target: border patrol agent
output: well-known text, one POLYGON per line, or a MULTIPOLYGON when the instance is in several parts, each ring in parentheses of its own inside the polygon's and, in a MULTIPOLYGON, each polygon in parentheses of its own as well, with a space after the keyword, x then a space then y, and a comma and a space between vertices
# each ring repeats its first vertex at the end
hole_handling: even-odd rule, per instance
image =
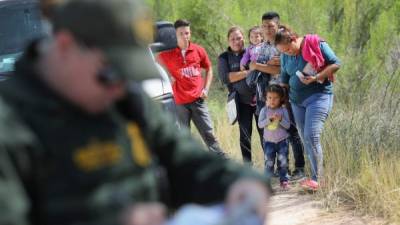
POLYGON ((92 225, 121 224, 120 217, 122 210, 141 203, 161 201, 173 208, 189 202, 210 203, 223 201, 228 194, 228 203, 238 201, 248 191, 259 190, 265 198, 261 198, 261 211, 265 208, 267 180, 249 169, 206 152, 190 135, 187 130, 177 131, 167 115, 144 94, 140 87, 131 82, 154 77, 157 73, 145 48, 147 39, 152 36, 152 22, 137 0, 70 0, 56 8, 52 21, 54 28, 52 37, 32 43, 26 50, 22 58, 17 62, 14 77, 0 84, 0 224, 62 225, 67 224, 92 225))

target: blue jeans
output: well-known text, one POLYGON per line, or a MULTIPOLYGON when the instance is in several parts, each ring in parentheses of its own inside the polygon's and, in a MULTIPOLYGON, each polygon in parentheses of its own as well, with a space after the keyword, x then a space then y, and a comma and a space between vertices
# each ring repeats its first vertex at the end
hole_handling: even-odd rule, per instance
POLYGON ((277 143, 269 142, 265 142, 264 145, 265 170, 266 173, 273 174, 274 172, 274 166, 276 157, 277 157, 279 165, 279 174, 280 180, 281 182, 286 181, 288 180, 287 176, 288 164, 288 140, 286 139, 277 143))
POLYGON ((319 94, 314 94, 306 99, 301 104, 291 103, 292 108, 295 120, 299 133, 304 145, 305 150, 308 156, 311 166, 312 179, 318 182, 318 177, 322 176, 323 172, 323 154, 321 145, 320 138, 323 128, 324 123, 328 115, 332 108, 333 100, 333 95, 331 94, 317 93, 319 94))

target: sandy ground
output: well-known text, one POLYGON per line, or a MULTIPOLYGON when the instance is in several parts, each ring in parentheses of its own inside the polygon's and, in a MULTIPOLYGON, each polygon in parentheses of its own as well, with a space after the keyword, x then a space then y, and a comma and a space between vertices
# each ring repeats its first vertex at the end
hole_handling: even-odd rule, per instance
POLYGON ((303 193, 300 188, 295 185, 288 191, 277 191, 271 200, 271 203, 269 207, 269 217, 264 225, 323 225, 327 224, 332 225, 379 225, 388 224, 381 220, 373 218, 356 216, 353 210, 338 209, 333 212, 329 212, 323 208, 322 204, 316 200, 315 196, 312 194, 303 193))

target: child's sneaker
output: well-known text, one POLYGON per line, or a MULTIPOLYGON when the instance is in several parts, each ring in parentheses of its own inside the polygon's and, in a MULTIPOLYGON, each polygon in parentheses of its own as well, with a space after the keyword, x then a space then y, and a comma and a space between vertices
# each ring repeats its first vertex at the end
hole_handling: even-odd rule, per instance
POLYGON ((281 181, 280 184, 281 189, 283 190, 287 190, 291 187, 290 186, 288 181, 281 181))
POLYGON ((300 182, 300 186, 305 189, 311 191, 317 191, 319 187, 319 186, 318 182, 311 179, 306 179, 300 182))

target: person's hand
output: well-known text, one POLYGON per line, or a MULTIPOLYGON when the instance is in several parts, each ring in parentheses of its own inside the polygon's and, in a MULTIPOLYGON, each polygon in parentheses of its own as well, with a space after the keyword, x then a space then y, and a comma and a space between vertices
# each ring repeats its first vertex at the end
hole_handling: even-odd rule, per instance
MULTIPOLYGON (((319 74, 315 74, 317 75, 315 76, 318 83, 322 83, 320 84, 324 83, 324 82, 326 78, 323 77, 322 74, 318 73, 319 74)), ((332 82, 334 82, 335 79, 333 74, 329 74, 328 76, 328 80, 332 82)))
POLYGON ((247 69, 243 66, 245 65, 240 65, 240 70, 243 71, 247 69))
POLYGON ((301 77, 300 80, 301 82, 307 85, 311 84, 312 83, 317 81, 317 76, 303 76, 305 77, 301 77))
POLYGON ((255 212, 260 218, 264 220, 266 216, 267 209, 267 205, 269 198, 269 193, 266 186, 261 181, 253 179, 241 179, 234 183, 229 190, 227 195, 226 204, 228 211, 232 211, 238 208, 243 206, 243 204, 251 204, 251 206, 255 212))
POLYGON ((265 64, 269 65, 274 66, 280 66, 280 57, 278 56, 274 56, 265 64))
POLYGON ((250 72, 251 71, 256 70, 257 65, 256 61, 252 61, 251 63, 250 61, 249 67, 250 72))
POLYGON ((282 119, 282 115, 275 113, 272 115, 271 115, 270 119, 273 121, 280 121, 282 119))
POLYGON ((163 204, 156 202, 151 202, 149 203, 139 203, 132 206, 125 210, 122 215, 121 222, 122 225, 161 225, 165 223, 166 219, 166 208, 163 204))
POLYGON ((208 90, 207 89, 203 89, 201 94, 200 97, 200 98, 205 99, 209 98, 208 97, 208 90))
MULTIPOLYGON (((328 75, 328 80, 332 82, 335 82, 336 78, 335 79, 335 75, 336 74, 332 73, 328 75)), ((319 78, 319 82, 323 83, 325 79, 321 78, 320 80, 319 78)))
POLYGON ((270 120, 273 121, 275 121, 276 120, 275 115, 276 114, 274 114, 270 116, 270 120))
POLYGON ((282 115, 277 113, 275 114, 274 115, 275 120, 280 121, 282 120, 282 115))

